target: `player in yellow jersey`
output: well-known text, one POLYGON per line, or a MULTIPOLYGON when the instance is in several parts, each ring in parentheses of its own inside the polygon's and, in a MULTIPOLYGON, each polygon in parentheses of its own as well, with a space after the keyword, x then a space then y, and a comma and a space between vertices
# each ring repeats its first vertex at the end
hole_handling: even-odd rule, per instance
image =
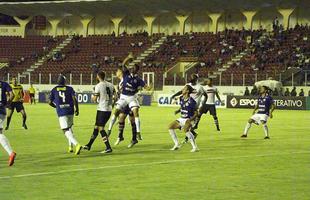
POLYGON ((36 93, 35 89, 32 84, 30 84, 30 88, 27 90, 29 90, 30 100, 31 105, 32 104, 36 104, 35 97, 35 91, 36 93))
POLYGON ((10 125, 11 119, 15 109, 19 114, 19 112, 21 113, 23 118, 23 122, 22 126, 24 129, 28 129, 26 123, 26 118, 27 118, 25 110, 23 104, 24 95, 23 88, 19 83, 18 85, 16 78, 13 78, 12 81, 11 85, 10 85, 12 89, 14 97, 10 105, 8 105, 8 109, 7 124, 5 130, 8 130, 10 125))

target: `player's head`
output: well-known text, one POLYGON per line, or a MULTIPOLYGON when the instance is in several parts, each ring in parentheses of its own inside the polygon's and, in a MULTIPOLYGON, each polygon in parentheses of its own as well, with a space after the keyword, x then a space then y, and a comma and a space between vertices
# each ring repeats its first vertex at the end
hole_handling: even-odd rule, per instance
POLYGON ((185 85, 183 89, 182 90, 182 95, 190 95, 193 91, 194 89, 189 85, 185 85))
POLYGON ((268 93, 269 88, 266 86, 261 86, 259 90, 260 94, 264 94, 268 93))
POLYGON ((63 75, 59 75, 58 80, 57 81, 58 85, 65 85, 66 83, 66 77, 63 75))
POLYGON ((191 78, 190 82, 193 84, 197 84, 199 76, 197 75, 199 74, 191 74, 191 78))
POLYGON ((104 81, 105 79, 105 72, 104 71, 100 71, 99 73, 98 71, 97 78, 99 81, 104 81))
POLYGON ((120 79, 122 78, 123 74, 122 68, 120 67, 119 67, 116 72, 116 76, 120 79))
POLYGON ((133 74, 137 74, 140 68, 141 67, 137 64, 136 63, 133 67, 129 68, 130 73, 133 74))
POLYGON ((15 77, 11 79, 13 80, 11 81, 13 85, 16 85, 17 83, 17 79, 15 77))
POLYGON ((207 85, 211 86, 213 82, 211 78, 207 78, 206 83, 207 85))

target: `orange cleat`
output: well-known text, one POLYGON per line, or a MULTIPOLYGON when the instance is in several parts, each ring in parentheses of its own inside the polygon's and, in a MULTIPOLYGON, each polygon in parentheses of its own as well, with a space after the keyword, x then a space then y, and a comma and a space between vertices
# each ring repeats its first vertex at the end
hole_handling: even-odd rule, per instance
POLYGON ((14 163, 15 157, 16 159, 16 154, 14 151, 9 157, 9 166, 12 166, 14 163))

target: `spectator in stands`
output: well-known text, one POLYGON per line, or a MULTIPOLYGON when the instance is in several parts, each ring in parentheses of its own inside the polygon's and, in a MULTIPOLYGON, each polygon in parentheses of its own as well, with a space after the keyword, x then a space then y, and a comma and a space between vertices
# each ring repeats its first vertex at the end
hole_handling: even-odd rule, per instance
POLYGON ((310 97, 310 89, 308 92, 308 96, 310 97))
POLYGON ((93 74, 96 75, 97 75, 97 74, 99 71, 99 63, 93 63, 91 67, 92 69, 93 74))
POLYGON ((245 89, 244 96, 250 96, 250 92, 247 86, 245 89))
POLYGON ((273 96, 279 96, 279 93, 277 88, 275 88, 273 92, 273 96))
POLYGON ((300 96, 304 96, 304 92, 303 89, 301 89, 299 95, 300 96))
POLYGON ((290 96, 297 96, 296 87, 293 87, 292 92, 291 90, 290 96))
POLYGON ((251 96, 256 96, 258 92, 257 87, 254 85, 251 91, 251 96))
POLYGON ((284 96, 290 96, 290 93, 289 88, 286 88, 286 90, 284 94, 284 96))

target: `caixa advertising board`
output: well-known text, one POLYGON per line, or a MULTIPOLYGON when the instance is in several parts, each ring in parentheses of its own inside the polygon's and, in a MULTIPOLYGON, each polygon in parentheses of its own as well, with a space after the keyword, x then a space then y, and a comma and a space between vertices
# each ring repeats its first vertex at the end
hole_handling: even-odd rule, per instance
MULTIPOLYGON (((273 97, 276 108, 276 109, 293 110, 306 110, 307 108, 307 98, 305 97, 273 97)), ((253 107, 257 104, 258 98, 259 97, 253 97, 237 96, 227 96, 227 108, 255 108, 253 107)))

